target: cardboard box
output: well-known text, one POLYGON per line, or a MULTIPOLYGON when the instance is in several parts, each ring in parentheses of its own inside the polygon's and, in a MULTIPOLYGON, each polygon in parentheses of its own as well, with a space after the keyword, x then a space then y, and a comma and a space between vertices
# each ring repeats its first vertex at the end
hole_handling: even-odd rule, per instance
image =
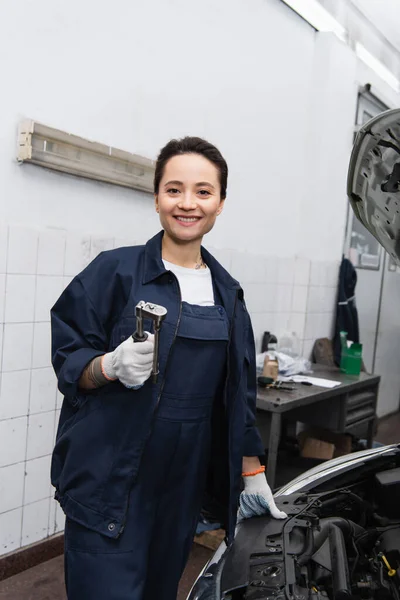
POLYGON ((307 437, 304 442, 303 446, 301 450, 301 456, 305 458, 313 458, 329 460, 333 457, 335 449, 335 445, 315 438, 307 437))
POLYGON ((226 534, 224 530, 218 529, 219 530, 206 531, 194 537, 194 542, 211 550, 216 551, 224 540, 226 534))
POLYGON ((322 459, 327 460, 350 453, 352 448, 352 437, 348 434, 342 434, 316 427, 300 432, 298 436, 300 447, 302 457, 322 459))

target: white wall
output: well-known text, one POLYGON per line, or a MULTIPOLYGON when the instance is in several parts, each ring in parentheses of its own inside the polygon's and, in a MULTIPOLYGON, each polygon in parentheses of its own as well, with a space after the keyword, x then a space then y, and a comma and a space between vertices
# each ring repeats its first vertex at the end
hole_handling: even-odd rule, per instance
MULTIPOLYGON (((310 162, 315 151, 307 152, 307 135, 313 122, 312 98, 317 33, 278 0, 224 1, 215 6, 213 0, 128 2, 117 0, 110 11, 107 3, 71 1, 63 6, 47 0, 34 3, 8 3, 0 8, 0 21, 5 29, 0 38, 3 95, 1 100, 0 127, 3 136, 0 146, 0 213, 6 221, 59 227, 61 223, 69 229, 137 237, 139 228, 147 238, 159 228, 149 195, 63 176, 26 165, 19 167, 14 160, 17 122, 27 116, 60 129, 154 158, 161 146, 173 136, 196 134, 205 136, 218 145, 227 158, 230 167, 229 194, 225 213, 211 237, 213 245, 235 247, 239 239, 243 249, 292 257, 302 249, 302 209, 300 199, 306 198, 306 210, 313 208, 312 220, 320 220, 321 198, 310 192, 310 162)), ((311 259, 322 245, 314 232, 304 252, 311 259)), ((326 79, 340 82, 344 72, 335 65, 336 72, 322 73, 321 87, 326 79)), ((340 242, 324 251, 326 259, 337 259, 340 242)), ((316 125, 319 129, 322 120, 331 114, 322 114, 316 125)), ((330 195, 324 195, 324 206, 329 206, 330 195)), ((336 173, 330 173, 328 179, 334 181, 336 173)), ((341 214, 336 220, 342 228, 341 214)))

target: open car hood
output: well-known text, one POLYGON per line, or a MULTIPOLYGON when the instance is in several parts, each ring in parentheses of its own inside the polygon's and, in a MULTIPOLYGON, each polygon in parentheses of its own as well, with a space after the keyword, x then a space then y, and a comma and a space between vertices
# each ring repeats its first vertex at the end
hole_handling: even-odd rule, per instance
POLYGON ((347 193, 355 215, 400 266, 400 109, 386 111, 373 118, 363 125, 357 134, 350 160, 347 185, 347 193))

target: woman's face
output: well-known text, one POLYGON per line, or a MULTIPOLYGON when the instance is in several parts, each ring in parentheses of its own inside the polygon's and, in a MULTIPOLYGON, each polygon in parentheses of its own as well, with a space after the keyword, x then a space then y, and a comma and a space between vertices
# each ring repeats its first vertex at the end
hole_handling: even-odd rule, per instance
POLYGON ((177 242, 190 242, 201 238, 213 228, 216 218, 222 211, 224 203, 220 196, 220 186, 218 169, 209 160, 198 154, 185 154, 172 157, 166 164, 159 188, 159 192, 155 195, 156 209, 160 216, 160 221, 163 228, 168 235, 177 242))

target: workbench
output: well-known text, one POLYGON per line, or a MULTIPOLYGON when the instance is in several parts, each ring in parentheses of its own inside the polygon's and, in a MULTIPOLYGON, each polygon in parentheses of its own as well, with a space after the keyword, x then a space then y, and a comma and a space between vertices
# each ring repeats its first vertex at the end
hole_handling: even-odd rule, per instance
POLYGON ((267 476, 270 487, 274 489, 279 442, 281 437, 283 421, 288 422, 299 422, 318 427, 322 427, 331 431, 339 433, 350 433, 365 427, 368 448, 372 447, 377 400, 380 380, 380 376, 362 373, 358 376, 346 375, 339 370, 312 364, 313 372, 310 376, 338 381, 342 384, 334 388, 323 388, 315 385, 311 386, 305 386, 301 384, 286 384, 295 387, 294 391, 287 391, 257 387, 257 409, 256 422, 266 449, 268 453, 267 464, 267 476))

